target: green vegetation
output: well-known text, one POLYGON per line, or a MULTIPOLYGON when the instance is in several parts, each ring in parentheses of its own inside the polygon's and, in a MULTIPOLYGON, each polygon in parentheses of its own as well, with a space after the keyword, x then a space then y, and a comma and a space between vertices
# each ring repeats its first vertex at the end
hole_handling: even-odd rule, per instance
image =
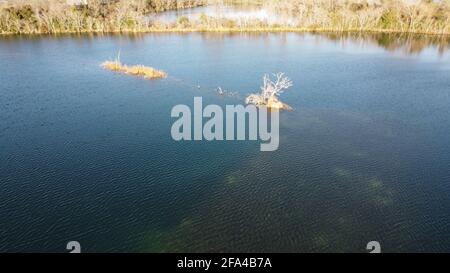
POLYGON ((388 32, 439 34, 450 34, 450 0, 291 0, 234 0, 230 1, 202 0, 89 0, 87 5, 68 5, 66 1, 60 0, 22 0, 0 6, 0 33, 4 34, 19 33, 71 33, 94 32, 140 32, 173 31, 321 31, 342 32, 355 31, 388 32), (285 17, 294 18, 293 22, 288 24, 276 23, 271 23, 267 20, 251 18, 244 20, 234 18, 212 17, 205 14, 194 20, 187 17, 180 17, 175 23, 157 22, 151 14, 168 10, 194 7, 209 4, 217 4, 217 2, 257 6, 267 11, 274 12, 279 17, 285 17))

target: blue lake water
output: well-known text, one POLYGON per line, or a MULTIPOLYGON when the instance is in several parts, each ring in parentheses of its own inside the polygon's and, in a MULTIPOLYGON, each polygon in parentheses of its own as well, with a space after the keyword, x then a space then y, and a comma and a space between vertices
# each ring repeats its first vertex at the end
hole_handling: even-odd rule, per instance
POLYGON ((64 252, 67 241, 78 240, 86 252, 365 252, 367 241, 380 241, 383 252, 450 252, 450 67, 449 40, 433 37, 406 37, 390 35, 238 34, 212 34, 159 34, 103 36, 4 36, 0 41, 0 251, 64 252), (203 104, 242 104, 246 94, 259 90, 263 74, 284 71, 295 85, 280 98, 295 109, 280 113, 280 148, 274 152, 260 152, 256 141, 176 142, 170 136, 172 106, 179 104, 192 105, 194 96, 203 96, 203 104), (152 81, 114 73, 100 68, 102 61, 115 58, 120 50, 123 63, 149 65, 169 72, 168 79, 152 81), (218 86, 237 93, 237 96, 218 96, 215 90, 218 86))

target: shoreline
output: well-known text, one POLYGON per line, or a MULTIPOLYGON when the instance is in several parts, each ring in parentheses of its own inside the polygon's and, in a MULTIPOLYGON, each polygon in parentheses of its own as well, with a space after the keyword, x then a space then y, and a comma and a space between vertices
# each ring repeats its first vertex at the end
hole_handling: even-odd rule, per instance
POLYGON ((241 28, 243 29, 231 28, 201 29, 197 28, 177 28, 161 29, 151 28, 143 30, 125 30, 103 31, 75 31, 53 32, 4 32, 0 33, 0 37, 20 35, 46 35, 50 36, 68 34, 106 34, 104 35, 112 34, 138 34, 161 33, 319 33, 334 33, 338 34, 351 33, 376 34, 416 35, 420 35, 450 37, 450 32, 422 31, 408 31, 384 29, 343 29, 313 28, 315 29, 307 28, 299 28, 291 27, 293 28, 275 27, 265 27, 261 28, 241 28))

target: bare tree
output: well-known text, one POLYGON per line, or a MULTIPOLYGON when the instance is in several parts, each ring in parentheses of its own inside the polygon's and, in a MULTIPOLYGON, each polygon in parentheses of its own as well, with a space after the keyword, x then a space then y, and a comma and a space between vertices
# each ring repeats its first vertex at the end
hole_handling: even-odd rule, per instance
POLYGON ((292 81, 282 73, 272 74, 276 77, 276 81, 272 81, 268 74, 264 75, 263 80, 263 85, 261 89, 260 93, 250 94, 246 99, 246 104, 253 104, 257 106, 265 106, 269 108, 286 109, 290 109, 290 107, 280 101, 278 97, 286 90, 293 85, 292 81))

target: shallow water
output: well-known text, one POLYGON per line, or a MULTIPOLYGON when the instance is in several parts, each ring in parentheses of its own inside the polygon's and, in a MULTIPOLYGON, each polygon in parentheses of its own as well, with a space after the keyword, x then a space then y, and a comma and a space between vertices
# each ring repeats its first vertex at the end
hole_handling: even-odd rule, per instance
POLYGON ((255 252, 364 252, 367 241, 379 241, 384 252, 429 252, 450 251, 450 110, 450 58, 447 52, 448 41, 432 37, 311 35, 307 34, 156 34, 132 36, 7 36, 0 39, 0 251, 49 251, 64 252, 67 241, 78 240, 84 251, 171 252, 183 251, 196 252, 220 251, 255 252), (193 96, 202 96, 205 104, 241 104, 247 93, 258 91, 263 73, 283 71, 293 80, 295 86, 282 95, 282 99, 296 110, 281 113, 280 146, 276 152, 260 153, 258 142, 174 142, 170 135, 170 108, 179 103, 193 105, 193 96), (100 68, 100 63, 116 56, 120 49, 123 63, 148 65, 167 71, 170 77, 160 81, 151 81, 113 73, 100 68), (218 86, 239 93, 234 97, 218 96, 214 91, 218 86))

